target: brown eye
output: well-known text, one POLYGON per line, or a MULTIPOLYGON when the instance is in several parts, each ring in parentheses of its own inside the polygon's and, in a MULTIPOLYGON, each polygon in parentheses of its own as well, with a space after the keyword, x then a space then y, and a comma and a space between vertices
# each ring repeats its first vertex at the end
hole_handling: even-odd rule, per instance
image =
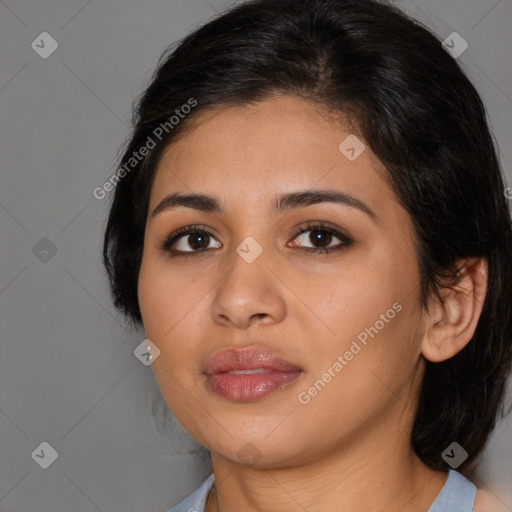
POLYGON ((329 252, 332 250, 337 250, 352 243, 350 238, 334 229, 329 227, 321 223, 319 224, 312 224, 300 229, 299 235, 294 238, 293 247, 301 247, 308 252, 329 252), (309 246, 299 246, 296 241, 300 243, 309 243, 309 246))
MULTIPOLYGON (((215 240, 211 234, 201 227, 190 226, 190 227, 183 228, 170 235, 164 242, 162 246, 162 250, 169 252, 175 255, 179 255, 181 253, 197 253, 207 251, 212 240, 215 240)), ((216 248, 221 247, 219 243, 216 247, 216 248)))
POLYGON ((331 242, 333 238, 333 234, 325 231, 318 230, 310 231, 309 240, 314 244, 319 244, 321 248, 328 246, 331 242))
POLYGON ((202 250, 207 248, 210 237, 207 233, 194 233, 186 236, 185 239, 188 244, 192 249, 197 250, 202 250))

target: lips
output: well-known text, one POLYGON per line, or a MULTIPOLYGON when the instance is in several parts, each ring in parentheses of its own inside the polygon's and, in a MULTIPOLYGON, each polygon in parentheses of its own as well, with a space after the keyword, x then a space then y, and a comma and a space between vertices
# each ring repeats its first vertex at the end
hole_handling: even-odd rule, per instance
POLYGON ((298 378, 302 372, 301 368, 265 349, 257 348, 246 348, 244 349, 228 349, 215 354, 209 361, 204 369, 209 389, 218 395, 233 401, 242 402, 248 402, 257 400, 290 384, 298 378))
POLYGON ((271 372, 292 372, 301 371, 301 368, 279 357, 273 353, 263 349, 227 349, 218 353, 211 358, 205 368, 205 374, 210 375, 237 371, 262 369, 271 372))

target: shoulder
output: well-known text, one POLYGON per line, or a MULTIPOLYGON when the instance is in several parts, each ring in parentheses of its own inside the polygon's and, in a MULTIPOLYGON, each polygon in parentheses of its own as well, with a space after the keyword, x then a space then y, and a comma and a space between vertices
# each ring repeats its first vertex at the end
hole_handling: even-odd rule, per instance
POLYGON ((485 489, 481 488, 477 488, 474 505, 473 512, 509 512, 510 510, 498 497, 491 492, 485 489))
POLYGON ((209 493, 214 484, 214 476, 213 472, 194 492, 169 510, 166 512, 204 512, 205 504, 209 493))

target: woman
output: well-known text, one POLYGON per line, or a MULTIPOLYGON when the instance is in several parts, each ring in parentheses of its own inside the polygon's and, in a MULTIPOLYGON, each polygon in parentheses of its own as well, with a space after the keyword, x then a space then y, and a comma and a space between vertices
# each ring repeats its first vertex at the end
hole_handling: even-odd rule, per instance
POLYGON ((121 161, 119 177, 105 235, 104 256, 115 304, 135 324, 143 324, 154 358, 152 367, 164 399, 178 420, 210 453, 213 472, 198 490, 170 511, 341 511, 462 512, 499 510, 500 500, 471 483, 470 475, 496 422, 512 358, 512 229, 501 172, 481 101, 474 87, 434 35, 396 9, 372 0, 255 0, 242 4, 190 34, 163 59, 137 107, 134 130, 121 161))

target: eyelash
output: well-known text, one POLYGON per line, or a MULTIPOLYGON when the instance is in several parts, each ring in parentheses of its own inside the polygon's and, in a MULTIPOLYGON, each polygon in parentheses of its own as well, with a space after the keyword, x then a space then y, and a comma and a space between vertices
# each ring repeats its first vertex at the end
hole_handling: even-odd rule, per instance
MULTIPOLYGON (((331 227, 323 222, 309 222, 304 226, 300 227, 293 239, 304 233, 311 231, 321 231, 333 235, 341 241, 338 246, 331 248, 325 248, 303 247, 299 249, 309 253, 326 254, 336 250, 340 250, 351 245, 354 241, 346 235, 331 227)), ((179 229, 165 239, 161 245, 160 249, 168 253, 172 256, 185 257, 197 255, 207 252, 207 249, 187 251, 176 251, 170 248, 180 238, 185 235, 198 234, 213 236, 204 226, 198 225, 184 227, 179 229)))

